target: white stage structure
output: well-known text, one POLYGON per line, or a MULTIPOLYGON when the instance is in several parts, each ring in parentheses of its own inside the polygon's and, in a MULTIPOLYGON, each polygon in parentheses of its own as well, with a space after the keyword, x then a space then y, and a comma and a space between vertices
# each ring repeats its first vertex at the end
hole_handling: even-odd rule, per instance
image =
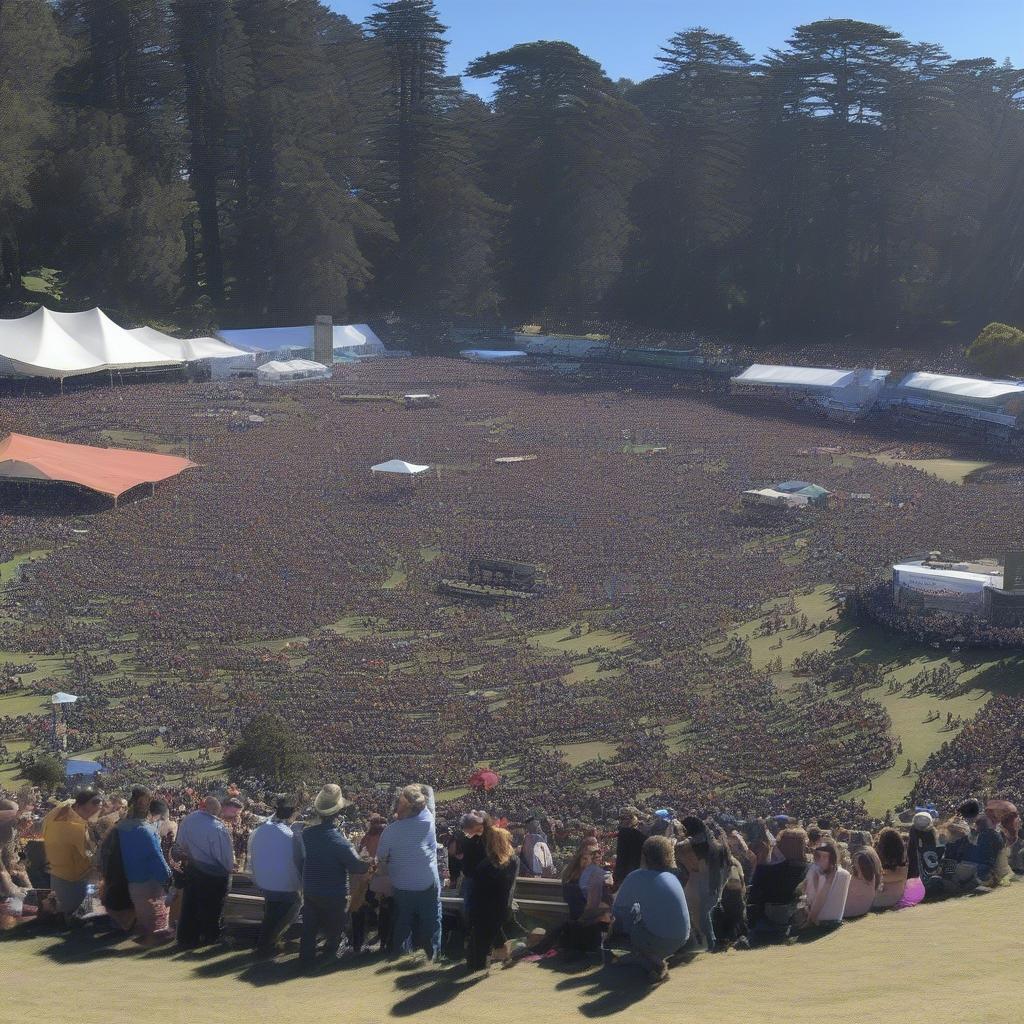
MULTIPOLYGON (((218 336, 228 344, 256 354, 275 358, 306 354, 313 356, 314 338, 314 326, 238 329, 220 330, 218 336)), ((367 324, 351 324, 347 325, 333 325, 332 349, 336 357, 382 355, 387 351, 382 341, 367 324)))

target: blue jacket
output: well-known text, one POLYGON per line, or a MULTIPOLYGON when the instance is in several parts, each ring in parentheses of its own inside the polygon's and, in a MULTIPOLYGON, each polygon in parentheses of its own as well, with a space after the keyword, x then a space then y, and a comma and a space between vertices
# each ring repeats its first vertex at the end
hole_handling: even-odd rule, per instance
POLYGON ((157 882, 163 884, 171 878, 171 870, 162 853, 159 837, 153 825, 139 818, 128 818, 119 822, 117 826, 121 857, 124 871, 128 883, 157 882))
POLYGON ((334 823, 321 823, 303 828, 301 835, 301 841, 304 853, 303 872, 303 891, 306 896, 324 899, 346 900, 348 896, 348 873, 364 873, 369 870, 369 863, 361 859, 352 845, 334 823))

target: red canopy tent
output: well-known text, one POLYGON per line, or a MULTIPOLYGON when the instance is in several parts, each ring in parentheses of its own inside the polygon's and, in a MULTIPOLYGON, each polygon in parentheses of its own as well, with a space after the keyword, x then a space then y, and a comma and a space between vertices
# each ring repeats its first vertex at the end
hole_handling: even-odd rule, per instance
POLYGON ((47 481, 76 484, 116 499, 126 492, 144 483, 154 484, 174 476, 186 469, 195 468, 196 464, 187 459, 175 456, 113 448, 102 448, 55 441, 13 433, 0 443, 0 479, 28 481, 47 481))

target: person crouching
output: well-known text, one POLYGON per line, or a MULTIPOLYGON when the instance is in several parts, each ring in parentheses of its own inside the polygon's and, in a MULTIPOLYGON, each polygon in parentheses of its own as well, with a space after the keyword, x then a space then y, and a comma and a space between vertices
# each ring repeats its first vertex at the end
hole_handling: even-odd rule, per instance
POLYGON ((684 891, 675 873, 675 845, 666 836, 653 836, 644 841, 641 851, 641 866, 626 876, 616 895, 613 907, 613 929, 629 934, 631 956, 617 962, 635 962, 646 969, 652 982, 664 981, 668 974, 666 959, 681 950, 688 941, 690 933, 690 918, 684 891))

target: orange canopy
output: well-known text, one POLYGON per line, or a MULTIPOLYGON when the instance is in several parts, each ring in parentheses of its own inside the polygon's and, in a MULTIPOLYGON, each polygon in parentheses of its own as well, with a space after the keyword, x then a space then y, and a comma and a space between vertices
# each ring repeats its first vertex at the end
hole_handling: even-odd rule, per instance
POLYGON ((59 442, 12 433, 0 443, 0 478, 20 480, 47 480, 77 484, 114 498, 141 484, 162 481, 196 465, 183 457, 112 448, 103 448, 59 442))

